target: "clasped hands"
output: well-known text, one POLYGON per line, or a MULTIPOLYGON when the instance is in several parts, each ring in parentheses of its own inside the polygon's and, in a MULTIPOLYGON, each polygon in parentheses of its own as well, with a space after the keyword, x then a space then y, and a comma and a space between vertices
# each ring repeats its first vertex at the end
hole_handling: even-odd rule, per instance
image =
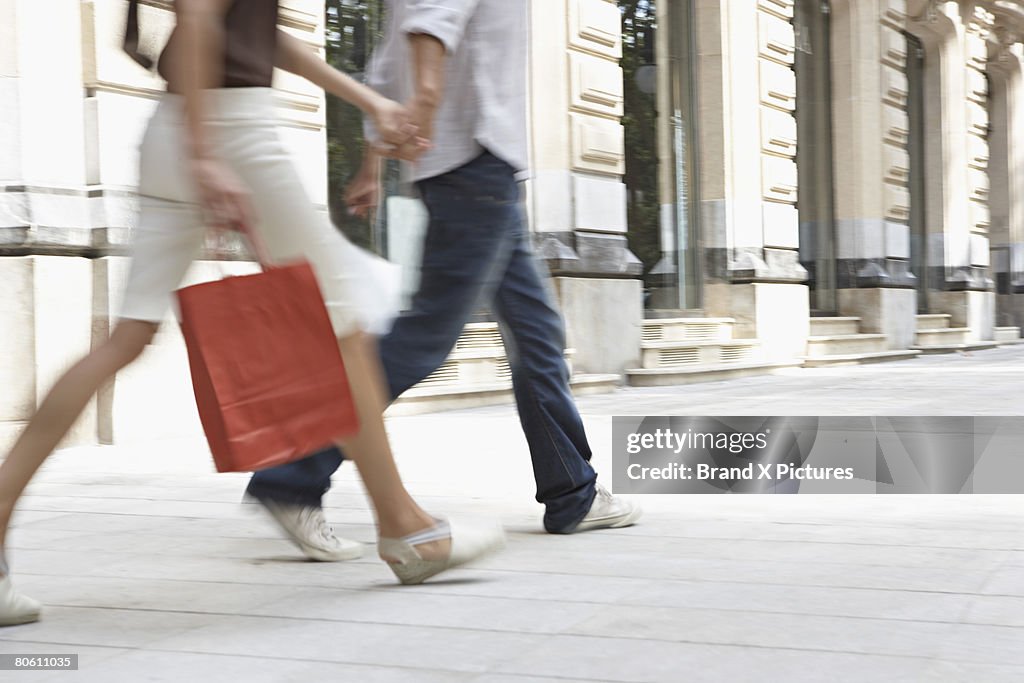
POLYGON ((404 105, 382 97, 380 102, 374 107, 372 118, 379 137, 370 146, 374 152, 383 157, 413 162, 419 159, 424 153, 432 148, 433 124, 436 108, 417 98, 404 105))

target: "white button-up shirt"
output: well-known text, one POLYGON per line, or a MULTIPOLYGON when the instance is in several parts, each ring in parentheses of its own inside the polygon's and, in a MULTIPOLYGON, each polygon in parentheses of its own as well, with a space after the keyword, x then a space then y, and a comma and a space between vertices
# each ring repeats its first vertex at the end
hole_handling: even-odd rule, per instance
MULTIPOLYGON (((384 40, 375 52, 368 71, 368 84, 386 96, 404 104, 414 95, 414 79, 408 35, 429 34, 444 43, 447 54, 444 91, 434 124, 433 148, 422 156, 411 168, 411 180, 416 181, 438 176, 466 164, 486 150, 510 164, 519 173, 526 171, 528 166, 526 115, 527 41, 527 0, 387 0, 389 13, 384 40)), ((368 126, 367 133, 372 140, 376 133, 368 126)))

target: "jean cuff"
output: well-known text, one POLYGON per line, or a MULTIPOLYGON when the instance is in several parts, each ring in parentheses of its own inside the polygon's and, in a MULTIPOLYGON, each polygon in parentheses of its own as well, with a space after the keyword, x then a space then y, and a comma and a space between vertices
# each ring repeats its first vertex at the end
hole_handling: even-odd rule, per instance
POLYGON ((279 487, 269 487, 260 485, 257 481, 251 480, 245 493, 261 501, 267 500, 288 505, 299 505, 305 507, 322 507, 322 494, 312 494, 306 491, 283 489, 279 487))
POLYGON ((553 534, 572 534, 589 512, 596 496, 596 482, 592 480, 586 490, 586 497, 582 506, 577 503, 567 510, 559 510, 552 512, 552 504, 548 502, 544 520, 544 527, 547 532, 553 534))

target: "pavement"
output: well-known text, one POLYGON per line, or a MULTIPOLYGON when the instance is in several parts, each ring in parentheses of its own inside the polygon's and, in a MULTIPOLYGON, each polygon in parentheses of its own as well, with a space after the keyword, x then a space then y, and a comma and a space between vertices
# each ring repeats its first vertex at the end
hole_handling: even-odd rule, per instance
MULTIPOLYGON (((431 512, 499 517, 510 533, 505 554, 420 587, 398 587, 371 547, 362 560, 330 565, 304 561, 264 518, 239 505, 245 476, 214 474, 201 439, 61 450, 48 463, 19 508, 9 550, 15 584, 47 605, 42 622, 0 630, 0 653, 79 655, 78 672, 3 672, 2 681, 303 681, 512 683, 738 681, 1024 681, 1024 500, 1011 496, 641 496, 646 516, 633 528, 554 537, 542 533, 526 448, 513 407, 503 406, 388 419, 395 451, 408 486, 431 512)), ((634 389, 579 400, 599 472, 610 472, 611 415, 899 415, 1022 414, 1024 346, 861 367, 788 371, 776 376, 668 388, 634 389)), ((372 544, 373 522, 352 467, 344 466, 326 500, 326 515, 340 534, 372 544)))

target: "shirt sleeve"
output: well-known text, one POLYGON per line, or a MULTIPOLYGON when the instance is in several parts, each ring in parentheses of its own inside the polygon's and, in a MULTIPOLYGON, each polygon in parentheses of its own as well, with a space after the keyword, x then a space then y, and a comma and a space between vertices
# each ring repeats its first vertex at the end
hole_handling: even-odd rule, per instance
POLYGON ((468 22, 479 4, 480 0, 406 0, 406 18, 401 26, 401 33, 406 34, 427 34, 441 41, 449 54, 457 49, 464 35, 468 22))

